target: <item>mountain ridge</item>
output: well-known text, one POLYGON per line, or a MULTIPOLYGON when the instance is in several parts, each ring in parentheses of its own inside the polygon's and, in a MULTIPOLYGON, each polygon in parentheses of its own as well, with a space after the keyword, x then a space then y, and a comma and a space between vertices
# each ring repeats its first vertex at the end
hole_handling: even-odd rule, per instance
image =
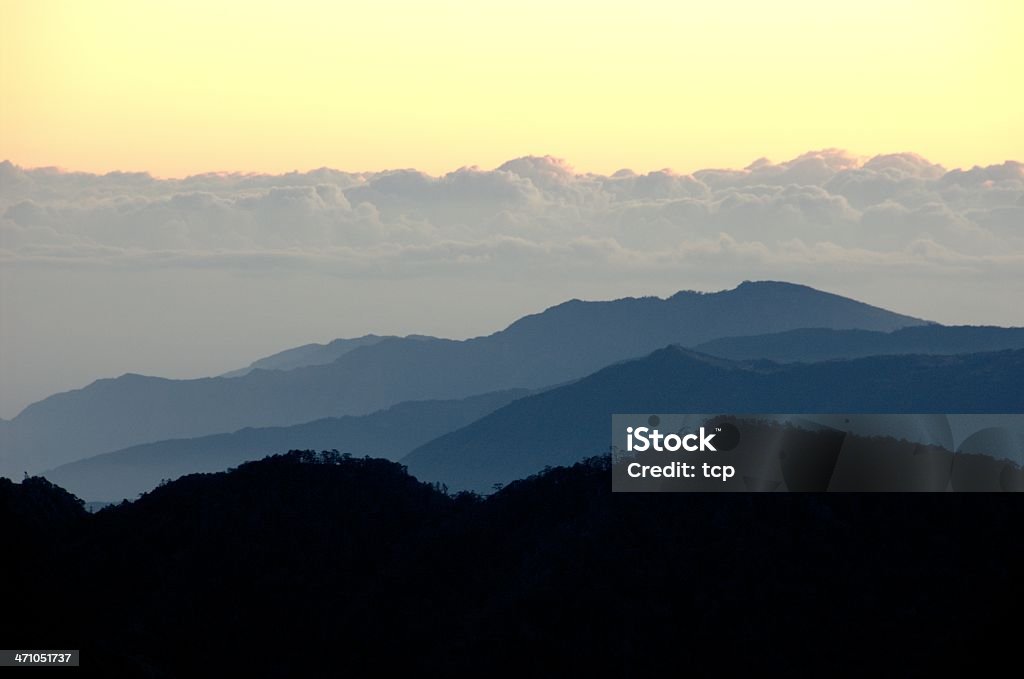
POLYGON ((1024 412, 1024 349, 961 355, 883 356, 805 364, 782 364, 765 361, 734 362, 671 345, 641 358, 612 365, 574 382, 515 401, 469 425, 423 445, 402 459, 412 474, 425 481, 446 483, 450 488, 480 491, 538 472, 546 466, 567 464, 608 451, 611 416, 616 413, 1005 413, 1024 412))
POLYGON ((989 326, 948 326, 930 324, 903 328, 888 332, 853 329, 840 330, 821 328, 807 328, 762 335, 719 338, 693 347, 695 350, 733 360, 765 359, 780 362, 814 362, 831 359, 853 358, 877 355, 926 354, 947 355, 986 352, 1024 348, 1024 328, 989 326))
POLYGON ((579 378, 612 363, 642 355, 667 344, 693 344, 729 335, 754 334, 812 326, 887 330, 926 322, 805 286, 772 282, 743 284, 732 290, 709 293, 681 292, 669 298, 627 298, 605 302, 571 302, 517 320, 498 333, 466 340, 387 338, 351 349, 329 364, 283 370, 254 370, 241 377, 177 380, 131 375, 95 382, 85 388, 48 397, 25 408, 16 418, 0 425, 0 473, 13 475, 55 467, 68 462, 146 442, 229 432, 248 426, 286 426, 324 417, 367 414, 403 401, 462 398, 470 395, 515 388, 535 389, 579 378))
POLYGON ((387 339, 436 339, 430 336, 418 335, 399 336, 395 335, 377 335, 372 333, 353 338, 337 338, 325 343, 311 343, 286 349, 253 361, 248 366, 218 375, 218 377, 240 377, 254 370, 285 370, 331 363, 350 351, 363 346, 368 346, 387 339))
POLYGON ((432 401, 404 402, 368 415, 320 419, 287 427, 247 427, 234 432, 187 439, 176 439, 147 443, 75 461, 41 473, 48 480, 89 501, 115 502, 152 489, 161 482, 194 473, 217 472, 272 454, 295 449, 339 450, 352 455, 397 460, 419 445, 447 432, 467 424, 529 392, 525 390, 511 390, 469 397, 455 401, 432 401))

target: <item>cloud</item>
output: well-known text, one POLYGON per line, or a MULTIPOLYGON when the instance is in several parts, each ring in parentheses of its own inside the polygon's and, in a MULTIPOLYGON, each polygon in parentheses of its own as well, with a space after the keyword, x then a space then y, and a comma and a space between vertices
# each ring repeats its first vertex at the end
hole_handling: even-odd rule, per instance
POLYGON ((437 178, 411 169, 363 174, 326 169, 280 175, 204 174, 177 180, 160 180, 143 173, 87 174, 0 164, 0 260, 7 266, 120 267, 124 269, 214 267, 250 272, 311 269, 335 276, 413 278, 418 276, 507 275, 524 270, 554 276, 566 271, 629 272, 677 267, 735 269, 739 279, 753 263, 768 270, 884 269, 888 267, 990 272, 1024 257, 1024 166, 1017 162, 949 171, 911 152, 864 158, 827 148, 776 164, 761 158, 742 170, 706 169, 682 176, 666 169, 642 174, 624 169, 609 176, 579 173, 564 161, 550 157, 525 157, 509 161, 495 169, 463 168, 437 178))

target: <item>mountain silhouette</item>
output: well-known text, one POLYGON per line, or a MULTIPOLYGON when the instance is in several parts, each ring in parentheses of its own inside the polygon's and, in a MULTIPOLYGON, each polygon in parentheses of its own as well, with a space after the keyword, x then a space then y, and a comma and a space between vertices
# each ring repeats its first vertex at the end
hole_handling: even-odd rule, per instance
POLYGON ((332 362, 346 353, 361 346, 368 346, 394 336, 381 336, 369 334, 356 338, 339 338, 325 344, 313 343, 288 349, 254 361, 247 367, 225 373, 220 377, 241 377, 257 369, 272 370, 287 370, 314 365, 323 365, 332 362))
POLYGON ((0 576, 12 585, 4 596, 5 640, 13 648, 36 648, 40 642, 82 650, 82 661, 97 676, 322 676, 328 668, 356 676, 464 676, 500 662, 503 672, 524 676, 656 675, 673 666, 706 675, 755 663, 760 672, 781 673, 796 667, 832 667, 840 657, 845 672, 873 672, 883 657, 887 673, 991 674, 1015 658, 1019 613, 1022 503, 1008 494, 611 494, 608 458, 595 458, 519 481, 486 498, 445 494, 413 478, 394 462, 294 451, 221 473, 188 475, 130 502, 88 515, 73 496, 39 478, 16 484, 0 478, 0 529, 16 545, 0 563, 0 576))
POLYGON ((162 480, 172 480, 190 473, 222 471, 246 462, 291 449, 339 449, 354 455, 397 460, 418 446, 443 434, 465 425, 530 392, 526 390, 509 390, 457 400, 405 402, 370 415, 327 418, 288 427, 248 428, 236 432, 189 439, 176 439, 144 444, 70 463, 44 473, 46 478, 82 498, 108 502, 134 497, 157 486, 162 480))
POLYGON ((0 473, 13 475, 55 467, 68 462, 146 442, 228 432, 249 426, 286 426, 324 417, 367 414, 403 401, 458 398, 512 388, 538 388, 580 378, 611 363, 643 355, 673 342, 689 346, 719 337, 776 332, 805 327, 856 328, 887 331, 925 322, 804 286, 775 282, 744 283, 731 290, 714 293, 680 292, 669 298, 627 298, 609 302, 570 301, 521 319, 493 335, 461 341, 426 338, 393 338, 354 348, 330 363, 284 370, 254 370, 242 377, 175 380, 130 374, 94 382, 86 388, 54 395, 27 407, 15 419, 0 424, 0 473))
POLYGON ((673 346, 656 351, 645 358, 619 363, 573 383, 517 400, 469 425, 421 446, 402 460, 413 474, 424 481, 441 482, 452 488, 482 491, 536 472, 549 465, 564 465, 609 450, 611 416, 616 413, 1010 413, 1024 412, 1024 350, 952 356, 888 356, 805 364, 743 363, 733 362, 673 346))
POLYGON ((736 360, 766 359, 779 362, 812 362, 832 359, 901 354, 966 354, 1024 348, 1024 328, 1008 328, 988 326, 947 326, 930 324, 902 328, 891 332, 882 332, 856 329, 840 330, 821 328, 808 328, 755 336, 724 337, 700 344, 692 348, 703 353, 736 360))

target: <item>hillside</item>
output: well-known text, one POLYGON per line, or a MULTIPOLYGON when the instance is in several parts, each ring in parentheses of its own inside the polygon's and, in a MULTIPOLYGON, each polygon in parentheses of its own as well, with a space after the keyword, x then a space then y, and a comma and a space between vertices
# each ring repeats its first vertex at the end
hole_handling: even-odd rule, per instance
POLYGON ((178 439, 144 444, 70 463, 44 473, 46 478, 82 498, 92 501, 119 501, 152 489, 163 480, 172 480, 190 473, 222 471, 248 461, 293 449, 339 450, 353 455, 397 460, 418 446, 443 434, 466 425, 528 393, 524 390, 510 390, 457 400, 406 402, 369 415, 322 419, 289 427, 247 428, 236 432, 189 439, 178 439))
POLYGON ((505 483, 534 473, 549 465, 564 465, 609 450, 612 413, 1012 413, 1024 411, 1024 350, 957 356, 889 356, 810 364, 736 363, 671 346, 643 358, 610 366, 579 381, 513 402, 478 421, 419 447, 402 460, 413 474, 422 480, 443 482, 452 488, 488 491, 495 483, 505 483))
POLYGON ((892 673, 988 672, 1014 653, 1019 582, 1021 505, 1016 497, 994 494, 659 495, 611 494, 607 460, 595 459, 512 484, 487 499, 447 496, 407 475, 396 463, 293 452, 216 474, 187 476, 131 502, 88 516, 64 491, 38 479, 18 485, 0 479, 0 525, 18 545, 0 567, 16 584, 4 599, 8 643, 18 649, 44 638, 56 646, 79 648, 93 675, 184 677, 202 673, 235 676, 318 676, 327 664, 354 676, 409 674, 463 676, 500 661, 504 672, 520 675, 651 675, 684 662, 688 672, 714 673, 738 663, 722 651, 723 642, 766 672, 784 672, 794 666, 827 666, 840 657, 849 672, 873 672, 881 656, 892 673))

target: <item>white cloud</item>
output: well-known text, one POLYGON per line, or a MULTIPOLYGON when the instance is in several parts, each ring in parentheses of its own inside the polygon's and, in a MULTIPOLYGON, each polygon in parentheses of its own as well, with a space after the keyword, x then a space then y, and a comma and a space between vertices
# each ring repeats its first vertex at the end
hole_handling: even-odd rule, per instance
POLYGON ((6 162, 0 169, 0 245, 6 262, 36 261, 40 246, 60 249, 62 258, 93 258, 97 248, 105 248, 104 261, 148 253, 174 253, 165 262, 230 254, 239 266, 258 253, 294 249, 320 259, 336 252, 372 260, 380 250, 458 241, 463 247, 492 248, 503 239, 522 239, 547 254, 587 238, 608 240, 643 256, 725 233, 742 243, 757 244, 789 261, 784 245, 796 237, 805 243, 837 245, 837 258, 847 249, 895 253, 924 238, 956 251, 977 255, 1022 252, 1021 220, 1024 209, 1024 171, 1020 163, 946 172, 917 155, 905 153, 864 159, 834 149, 809 153, 778 165, 762 159, 741 170, 706 170, 683 176, 664 170, 640 175, 625 170, 610 176, 575 173, 567 163, 550 157, 513 159, 493 171, 467 167, 437 178, 412 170, 372 173, 347 173, 327 169, 282 175, 201 175, 181 180, 156 180, 144 174, 112 173, 104 176, 18 168, 6 162))

